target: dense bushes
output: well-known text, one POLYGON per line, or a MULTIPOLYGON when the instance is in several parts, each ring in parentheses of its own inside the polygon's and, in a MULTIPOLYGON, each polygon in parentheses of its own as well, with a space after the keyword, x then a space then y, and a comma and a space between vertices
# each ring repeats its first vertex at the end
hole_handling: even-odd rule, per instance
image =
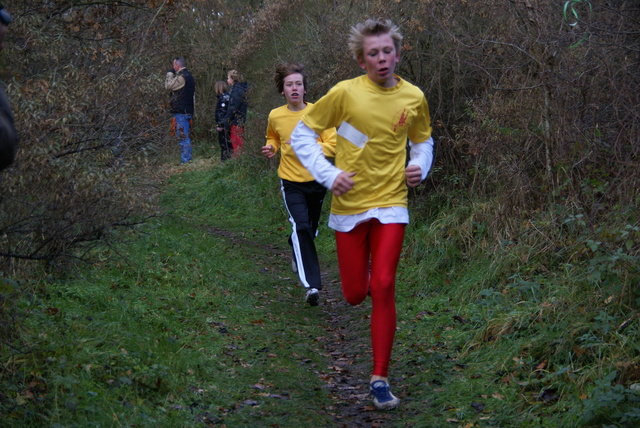
POLYGON ((156 153, 162 150, 167 138, 162 81, 169 57, 160 37, 167 31, 168 15, 176 12, 155 2, 120 3, 110 2, 74 6, 68 2, 23 2, 12 9, 15 20, 10 27, 3 58, 3 76, 21 137, 20 149, 14 167, 3 173, 0 215, 0 253, 5 272, 16 265, 16 260, 65 260, 80 255, 77 250, 80 244, 102 240, 113 227, 131 222, 140 216, 144 202, 136 194, 139 181, 136 176, 147 162, 154 162, 156 153))
MULTIPOLYGON (((211 62, 202 55, 202 45, 194 42, 193 49, 203 61, 202 68, 220 71, 220 63, 243 70, 256 87, 252 99, 257 121, 264 120, 269 109, 281 101, 270 83, 274 63, 281 61, 304 61, 311 75, 309 97, 315 100, 337 81, 360 73, 345 45, 349 25, 369 15, 389 17, 399 24, 405 36, 403 59, 398 72, 424 89, 429 100, 439 148, 438 160, 441 167, 429 183, 448 190, 462 189, 488 197, 497 197, 495 214, 499 229, 511 228, 510 233, 518 233, 507 219, 540 209, 553 211, 558 203, 574 214, 583 214, 594 220, 603 214, 602 203, 637 204, 638 173, 634 167, 638 154, 638 76, 634 71, 638 64, 637 5, 627 1, 596 3, 573 1, 555 3, 535 1, 505 2, 476 2, 469 8, 466 2, 400 0, 389 6, 388 2, 284 2, 277 0, 264 2, 262 9, 246 7, 243 12, 251 14, 251 19, 236 19, 231 36, 222 34, 229 53, 222 60, 216 48, 211 62)), ((261 144, 263 128, 261 121, 252 137, 256 145, 261 144)), ((203 2, 214 6, 221 2, 203 2)))
MULTIPOLYGON (((310 75, 309 99, 317 99, 337 81, 360 73, 345 45, 349 25, 369 15, 390 17, 401 26, 406 39, 399 73, 422 88, 429 99, 438 149, 437 163, 425 188, 453 195, 471 195, 492 201, 492 209, 485 210, 488 236, 496 241, 518 236, 531 213, 547 213, 550 226, 560 231, 568 218, 579 216, 592 228, 610 214, 609 206, 638 206, 638 77, 637 5, 627 1, 606 2, 570 1, 563 5, 536 1, 475 3, 471 9, 460 2, 398 0, 391 9, 387 2, 339 2, 202 0, 194 2, 139 1, 130 3, 108 2, 83 5, 66 2, 25 2, 14 9, 15 23, 11 26, 4 58, 3 76, 23 140, 16 165, 4 173, 0 215, 0 251, 6 271, 16 259, 50 260, 77 256, 77 245, 102 239, 114 226, 132 222, 142 209, 137 192, 141 168, 168 150, 167 117, 162 78, 170 57, 184 55, 198 82, 195 138, 214 140, 211 120, 215 103, 213 83, 224 78, 228 68, 239 68, 252 85, 247 162, 258 155, 269 110, 282 101, 270 82, 273 65, 281 61, 305 62, 310 75)), ((624 224, 637 225, 636 211, 629 209, 624 224)), ((628 251, 638 253, 635 241, 628 251)))

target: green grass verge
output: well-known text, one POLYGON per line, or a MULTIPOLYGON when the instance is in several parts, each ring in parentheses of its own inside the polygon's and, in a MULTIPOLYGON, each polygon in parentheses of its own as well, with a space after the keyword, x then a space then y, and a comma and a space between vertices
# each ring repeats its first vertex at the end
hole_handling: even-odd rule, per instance
MULTIPOLYGON (((429 208, 429 201, 417 200, 413 224, 408 232, 406 253, 401 265, 398 296, 402 321, 397 348, 405 365, 402 373, 411 373, 409 391, 419 391, 417 399, 407 406, 426 409, 422 416, 410 419, 411 424, 427 421, 427 426, 441 426, 443 420, 458 426, 640 426, 640 302, 638 250, 640 241, 634 212, 623 214, 595 230, 565 220, 563 230, 551 229, 549 220, 542 215, 534 220, 518 241, 490 247, 483 215, 491 205, 469 203, 443 210, 429 208)), ((435 194, 431 206, 439 198, 435 194)))
MULTIPOLYGON (((327 425, 327 418, 313 410, 330 404, 327 391, 312 369, 323 361, 311 339, 318 336, 321 312, 302 305, 295 281, 273 272, 288 272, 277 257, 271 257, 260 244, 272 242, 285 243, 284 232, 274 238, 273 233, 286 218, 273 210, 264 210, 254 196, 238 190, 238 183, 228 178, 230 169, 187 172, 174 178, 162 200, 165 214, 125 235, 122 244, 96 255, 102 259, 91 268, 81 269, 68 278, 38 285, 43 292, 36 298, 23 301, 22 339, 21 352, 3 353, 3 366, 9 370, 2 378, 2 417, 4 426, 188 426, 225 423, 229 426, 266 426, 327 425), (268 232, 263 236, 242 224, 263 225, 268 232), (233 240, 217 228, 238 233, 233 240)), ((266 178, 264 188, 278 183, 266 178)))

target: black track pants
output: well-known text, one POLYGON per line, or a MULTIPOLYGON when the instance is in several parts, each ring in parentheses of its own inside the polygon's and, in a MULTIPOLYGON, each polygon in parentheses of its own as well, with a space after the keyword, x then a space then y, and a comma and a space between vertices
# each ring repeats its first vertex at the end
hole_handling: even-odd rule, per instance
POLYGON ((305 288, 315 288, 319 290, 322 289, 319 263, 314 241, 318 226, 324 198, 326 194, 326 189, 315 181, 300 183, 281 179, 281 188, 285 204, 293 230, 288 241, 292 247, 300 280, 305 288))

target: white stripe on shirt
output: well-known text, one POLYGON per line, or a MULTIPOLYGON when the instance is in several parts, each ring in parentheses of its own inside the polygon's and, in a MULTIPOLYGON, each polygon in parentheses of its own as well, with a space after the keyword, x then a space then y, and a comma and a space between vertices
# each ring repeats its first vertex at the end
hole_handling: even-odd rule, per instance
POLYGON ((368 136, 361 132, 357 129, 347 122, 342 122, 336 133, 341 136, 353 144, 361 149, 363 149, 369 138, 368 136))

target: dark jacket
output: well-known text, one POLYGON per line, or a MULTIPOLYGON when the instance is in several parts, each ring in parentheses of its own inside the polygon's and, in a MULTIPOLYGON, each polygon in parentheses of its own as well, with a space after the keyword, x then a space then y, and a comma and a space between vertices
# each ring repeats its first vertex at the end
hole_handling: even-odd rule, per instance
POLYGON ((184 77, 185 81, 185 86, 178 90, 174 91, 170 94, 170 101, 171 113, 187 114, 192 115, 194 114, 194 103, 195 81, 191 73, 184 67, 178 74, 184 77))
POLYGON ((14 123, 14 117, 3 89, 0 86, 0 170, 4 169, 13 163, 18 145, 18 135, 14 123))
POLYGON ((217 102, 215 110, 215 120, 218 127, 224 127, 224 120, 228 110, 229 106, 230 98, 230 93, 226 92, 220 95, 217 95, 217 102))
POLYGON ((229 108, 224 120, 225 124, 229 124, 239 126, 244 126, 246 119, 248 104, 247 100, 248 82, 237 82, 231 87, 230 96, 229 108))

